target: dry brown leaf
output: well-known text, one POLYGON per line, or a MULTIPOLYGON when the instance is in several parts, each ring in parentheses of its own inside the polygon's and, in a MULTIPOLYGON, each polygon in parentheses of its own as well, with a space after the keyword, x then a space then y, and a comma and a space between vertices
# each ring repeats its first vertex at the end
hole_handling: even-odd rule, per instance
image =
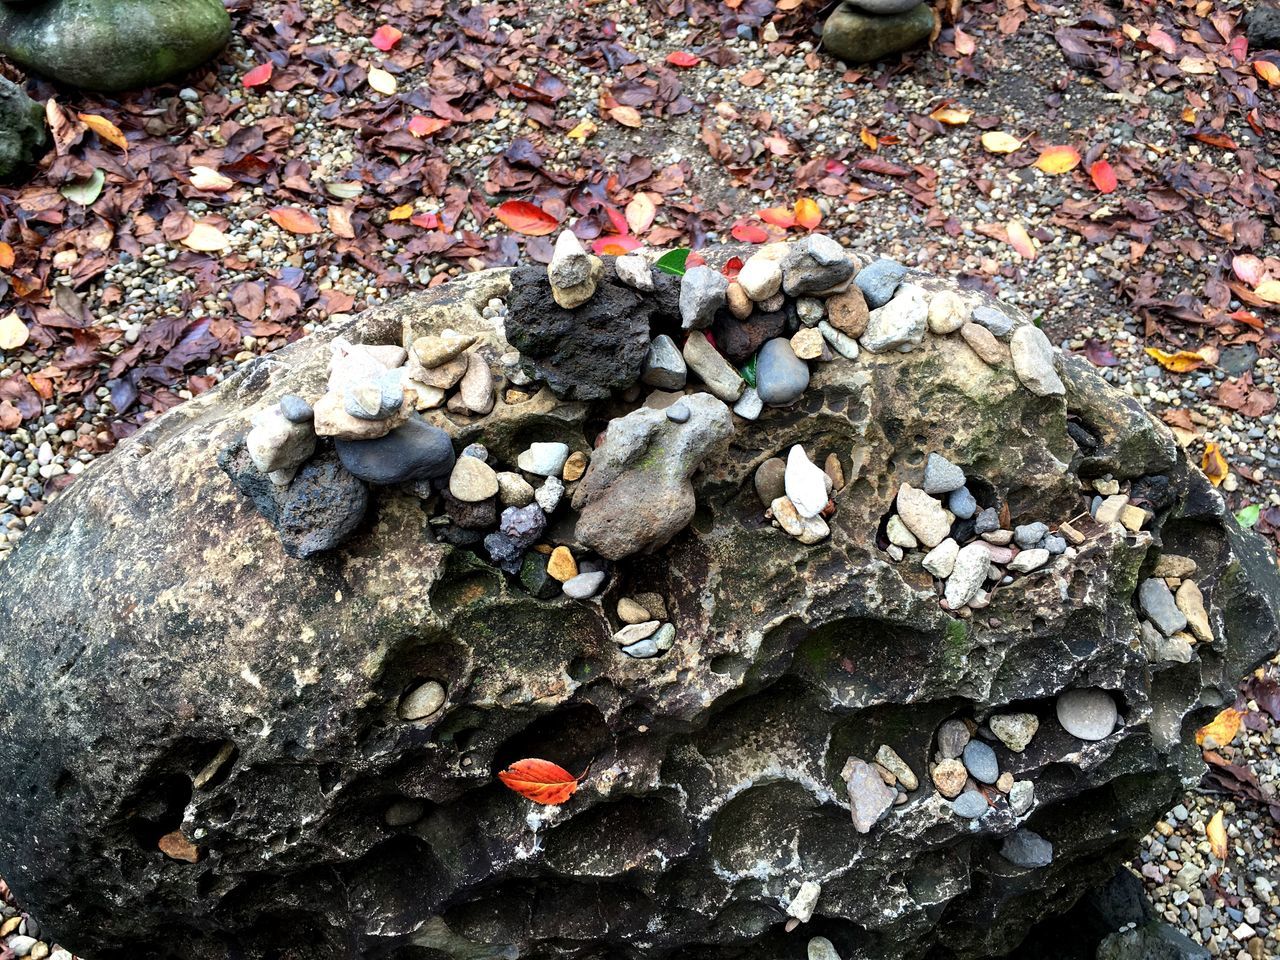
POLYGON ((202 252, 223 252, 230 248, 229 240, 217 227, 203 221, 196 221, 187 235, 181 239, 181 243, 190 249, 202 252))
POLYGON ((1226 861, 1228 854, 1228 840, 1223 820, 1223 810, 1218 810, 1211 819, 1206 827, 1206 835, 1209 841, 1212 854, 1219 860, 1226 861))
POLYGON ((756 87, 763 83, 765 79, 765 75, 762 70, 753 68, 740 76, 739 81, 743 86, 750 87, 756 87))
POLYGON ((1280 280, 1272 279, 1268 279, 1259 284, 1254 290, 1254 294, 1261 299, 1269 303, 1280 304, 1280 280))
POLYGON ((1203 746, 1206 740, 1211 737, 1218 747, 1224 747, 1231 743, 1240 729, 1244 713, 1233 708, 1225 708, 1210 723, 1196 730, 1195 738, 1197 745, 1203 746))
POLYGON ((645 233, 653 223, 656 215, 656 205, 647 193, 639 193, 628 203, 625 209, 625 216, 627 224, 632 233, 637 235, 645 233))
POLYGON ((344 207, 330 206, 327 211, 328 221, 330 228, 335 235, 344 239, 356 239, 349 209, 344 207))
POLYGON ((639 128, 643 126, 643 120, 639 112, 636 108, 625 105, 621 105, 611 108, 608 112, 611 119, 620 124, 628 127, 639 128))
POLYGON ((195 189, 211 192, 221 192, 229 190, 234 186, 234 181, 219 172, 215 169, 207 166, 198 165, 191 168, 190 183, 195 189))

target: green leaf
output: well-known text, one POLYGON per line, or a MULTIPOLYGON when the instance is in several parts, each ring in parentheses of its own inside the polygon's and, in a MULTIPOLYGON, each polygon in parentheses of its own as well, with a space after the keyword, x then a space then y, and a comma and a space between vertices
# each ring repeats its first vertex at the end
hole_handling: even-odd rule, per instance
POLYGON ((60 192, 64 197, 73 202, 86 206, 91 206, 99 197, 105 184, 105 175, 101 169, 95 168, 93 173, 88 179, 69 184, 63 187, 60 192))
POLYGON ((682 276, 686 273, 686 263, 690 250, 686 248, 679 248, 664 254, 655 264, 656 268, 671 275, 682 276))
POLYGON ((757 385, 756 371, 758 355, 753 355, 747 363, 741 368, 740 373, 748 385, 754 389, 757 385))
POLYGON ((1260 516, 1261 508, 1260 504, 1252 504, 1243 508, 1235 514, 1235 518, 1240 526, 1245 529, 1252 528, 1258 521, 1260 516))

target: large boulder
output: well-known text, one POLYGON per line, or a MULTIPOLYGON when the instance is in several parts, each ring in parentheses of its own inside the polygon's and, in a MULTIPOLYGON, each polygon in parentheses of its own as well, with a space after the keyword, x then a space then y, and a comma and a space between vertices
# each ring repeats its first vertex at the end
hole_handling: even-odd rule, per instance
POLYGON ((26 172, 40 159, 47 145, 47 134, 44 119, 44 109, 41 104, 31 99, 22 88, 0 76, 0 182, 10 182, 26 172))
POLYGON ((221 0, 38 0, 24 4, 0 3, 0 52, 24 67, 67 84, 93 91, 120 91, 156 85, 179 77, 216 55, 229 42, 232 22, 221 0))
MULTIPOLYGON (((875 12, 867 8, 873 5, 846 0, 837 7, 824 24, 822 42, 827 51, 851 63, 871 63, 910 49, 929 40, 935 25, 935 15, 929 3, 919 3, 889 12, 875 12)), ((891 3, 884 6, 900 8, 902 4, 891 3)))
MULTIPOLYGON (((797 403, 737 417, 731 441, 704 446, 691 524, 655 553, 618 559, 595 600, 538 599, 475 550, 442 542, 420 492, 373 487, 365 519, 341 547, 300 560, 216 462, 280 398, 324 393, 333 337, 380 345, 453 327, 496 357, 510 349, 479 309, 509 295, 510 273, 490 270, 404 299, 302 340, 161 417, 97 462, 39 518, 0 571, 0 874, 61 942, 95 959, 155 958, 655 958, 803 957, 810 936, 827 936, 844 959, 984 958, 1009 950, 1035 921, 1101 882, 1203 767, 1192 733, 1276 642, 1277 577, 1262 541, 1237 527, 1222 499, 1160 424, 1078 362, 1059 363, 1065 394, 1040 395, 1022 385, 1008 358, 986 365, 959 334, 925 336, 915 348, 821 362, 797 403), (946 491, 956 479, 930 452, 961 470, 981 511, 1031 545, 1072 519, 1081 537, 1041 568, 993 585, 982 604, 950 610, 902 522, 884 539, 902 487, 946 491), (1186 662, 1149 659, 1136 595, 1143 580, 1193 563, 1212 631, 1186 662), (588 775, 561 806, 533 807, 494 776, 516 760, 535 756, 588 775), (812 469, 760 481, 756 469, 798 446, 836 477, 821 517, 796 512, 825 488, 812 469), (991 786, 947 800, 931 782, 962 762, 1017 778, 1008 800, 991 786), (1136 526, 1086 520, 1094 480, 1135 491, 1136 526), (991 714, 1035 715, 1031 742, 966 741, 991 714), (829 532, 808 544, 768 521, 756 483, 776 507, 829 532), (897 783, 892 799, 841 773, 874 761, 897 783), (1095 688, 1074 709, 1057 702, 1063 690, 1095 688)), ((427 410, 460 449, 480 440, 491 462, 514 463, 532 442, 585 454, 609 421, 629 412, 615 400, 564 403, 531 387, 482 416, 427 410)), ((951 283, 909 271, 913 295, 955 291, 951 283)))

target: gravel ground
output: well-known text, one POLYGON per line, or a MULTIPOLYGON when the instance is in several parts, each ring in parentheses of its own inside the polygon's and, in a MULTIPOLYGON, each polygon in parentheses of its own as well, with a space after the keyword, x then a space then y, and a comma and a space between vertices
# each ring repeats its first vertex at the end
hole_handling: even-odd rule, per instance
MULTIPOLYGON (((500 59, 514 81, 533 85, 544 61, 568 84, 556 118, 598 124, 584 141, 545 131, 524 99, 501 100, 493 117, 444 146, 444 157, 453 170, 485 171, 519 137, 544 137, 558 146, 546 169, 569 176, 583 168, 620 170, 637 155, 680 172, 663 194, 657 224, 699 223, 712 243, 742 214, 812 195, 823 209, 823 230, 862 247, 990 289, 1039 318, 1058 343, 1108 364, 1102 374, 1159 415, 1172 412, 1194 457, 1215 441, 1232 468, 1223 485, 1234 505, 1280 506, 1280 430, 1271 411, 1254 418, 1214 403, 1219 387, 1250 374, 1255 389, 1274 392, 1278 372, 1270 332, 1252 342, 1218 328, 1174 325, 1134 304, 1200 289, 1227 269, 1214 226, 1253 215, 1247 199, 1223 190, 1189 212, 1159 216, 1151 251, 1128 231, 1088 243, 1062 211, 1092 203, 1091 222, 1114 225, 1143 198, 1154 163, 1176 159, 1185 170, 1239 172, 1239 157, 1186 138, 1186 103, 1213 102, 1215 77, 1152 78, 1140 70, 1123 93, 1069 67, 1052 38, 1053 29, 1074 23, 1076 12, 1042 5, 1010 36, 997 29, 995 17, 1022 4, 979 4, 964 28, 980 47, 974 61, 958 60, 949 28, 934 53, 911 56, 903 64, 848 71, 819 52, 793 19, 779 19, 782 41, 750 29, 720 40, 715 18, 665 19, 658 5, 607 0, 589 5, 591 18, 616 22, 616 43, 653 67, 675 51, 721 51, 677 75, 692 108, 631 129, 602 117, 599 102, 610 78, 572 58, 583 32, 579 10, 501 2, 485 9, 490 28, 542 39, 546 59, 523 56, 514 40, 500 59), (976 146, 983 128, 1104 149, 1138 174, 1102 205, 1085 177, 1049 175, 976 146), (1184 375, 1154 365, 1143 348, 1198 349, 1201 335, 1223 341, 1218 362, 1184 375), (868 167, 830 196, 810 160, 829 156, 889 163, 894 171, 868 167), (1040 243, 1035 259, 1023 260, 1005 239, 1004 224, 1020 220, 1040 243), (927 115, 946 103, 973 112, 970 125, 944 128, 927 115), (863 131, 880 139, 877 153, 868 149, 863 131)), ((396 296, 406 286, 420 286, 495 260, 491 249, 468 259, 420 253, 409 241, 388 239, 366 256, 342 256, 329 233, 294 236, 268 218, 276 200, 253 188, 217 201, 190 198, 189 213, 225 217, 231 250, 212 284, 177 243, 150 243, 78 289, 80 305, 105 333, 95 362, 107 369, 158 324, 176 315, 222 321, 234 314, 231 292, 240 281, 271 281, 290 267, 304 271, 333 309, 301 311, 281 328, 241 336, 237 348, 183 370, 173 385, 143 387, 148 417, 209 388, 239 366, 330 320, 396 296)), ((1195 791, 1143 842, 1139 869, 1158 911, 1217 955, 1256 958, 1280 954, 1273 923, 1280 877, 1272 822, 1266 809, 1195 791), (1221 807, 1233 848, 1226 864, 1212 865, 1204 824, 1221 807)), ((273 143, 283 158, 307 160, 317 183, 357 180, 363 144, 358 130, 318 117, 332 98, 304 85, 284 92, 242 88, 240 78, 263 58, 240 34, 214 69, 162 95, 154 107, 185 124, 184 142, 218 144, 225 115, 205 116, 212 96, 242 105, 238 123, 285 124, 273 143)), ((53 392, 41 415, 0 436, 0 557, 19 540, 28 522, 93 460, 138 425, 115 408, 124 399, 104 385, 75 398, 53 392)), ((302 37, 367 66, 387 59, 367 39, 333 27, 337 0, 306 0, 302 37)), ((1246 726, 1224 755, 1252 769, 1269 795, 1280 775, 1268 725, 1260 732, 1246 726)), ((20 920, 1 882, 0 932, 18 956, 45 956, 34 921, 20 920)), ((36 342, 0 355, 0 379, 48 372, 49 352, 36 342)), ((1238 114, 1228 114, 1223 129, 1273 169, 1278 160, 1238 114)), ((401 94, 430 87, 436 66, 423 64, 398 73, 401 94)), ((495 219, 482 224, 464 207, 455 229, 493 238, 504 230, 495 219)), ((369 90, 357 89, 341 103, 340 115, 368 106, 369 90)), ((287 6, 263 2, 252 16, 265 24, 287 6)), ((439 212, 440 201, 421 195, 410 200, 418 213, 439 212)), ((360 8, 374 25, 395 3, 360 8)))

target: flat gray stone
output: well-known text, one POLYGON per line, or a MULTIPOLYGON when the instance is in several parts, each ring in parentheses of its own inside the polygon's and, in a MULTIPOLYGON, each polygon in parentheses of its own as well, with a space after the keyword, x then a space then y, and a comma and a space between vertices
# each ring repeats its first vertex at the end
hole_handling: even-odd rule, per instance
POLYGON ((1014 320, 1009 315, 999 308, 984 305, 974 309, 972 313, 972 321, 981 325, 987 329, 994 335, 998 337, 1005 337, 1013 330, 1014 320))
POLYGON ((681 390, 686 386, 688 368, 680 350, 670 336, 660 333, 651 343, 642 368, 641 381, 647 385, 666 390, 681 390))
POLYGON ((729 281, 723 274, 703 264, 688 269, 681 280, 679 300, 682 328, 686 330, 703 329, 710 326, 717 310, 725 306, 729 281))
POLYGON ((1019 829, 1005 838, 1000 849, 1001 856, 1015 865, 1027 868, 1037 868, 1047 866, 1053 861, 1053 845, 1035 832, 1025 829, 1019 829))
POLYGON ((1085 688, 1065 691, 1057 697, 1056 706, 1057 718, 1064 729, 1073 736, 1088 741, 1104 740, 1114 729, 1119 714, 1113 696, 1107 691, 1095 688, 1085 688))
POLYGON ((980 818, 990 812, 991 808, 983 795, 975 790, 967 790, 952 802, 952 808, 954 813, 963 818, 972 820, 980 818))
POLYGON ((682 354, 689 369, 698 375, 711 393, 725 403, 733 404, 741 397, 747 386, 745 381, 738 372, 710 343, 701 331, 695 329, 687 337, 682 354))
POLYGON ((906 266, 887 258, 880 258, 865 267, 856 274, 855 282, 863 294, 868 306, 873 309, 881 307, 890 301, 907 271, 906 266))
POLYGON ((893 350, 908 350, 920 343, 927 329, 928 299, 924 291, 914 284, 903 284, 888 303, 871 311, 867 327, 860 340, 861 347, 873 353, 887 352, 893 350))
POLYGON ((1032 324, 1024 324, 1016 329, 1011 337, 1010 346, 1014 371, 1022 385, 1038 396, 1065 396, 1065 387, 1056 370, 1057 359, 1053 346, 1043 332, 1032 324))
POLYGON ((756 368, 756 390, 763 403, 772 406, 783 406, 791 404, 802 396, 810 381, 810 371, 807 363, 797 357, 789 341, 784 338, 775 338, 764 344, 759 353, 756 368))
POLYGON ((1143 612, 1156 627, 1168 637, 1186 629, 1188 625, 1187 617, 1178 607, 1174 596, 1163 579, 1151 577, 1143 581, 1139 588, 1138 594, 1139 604, 1143 612))

